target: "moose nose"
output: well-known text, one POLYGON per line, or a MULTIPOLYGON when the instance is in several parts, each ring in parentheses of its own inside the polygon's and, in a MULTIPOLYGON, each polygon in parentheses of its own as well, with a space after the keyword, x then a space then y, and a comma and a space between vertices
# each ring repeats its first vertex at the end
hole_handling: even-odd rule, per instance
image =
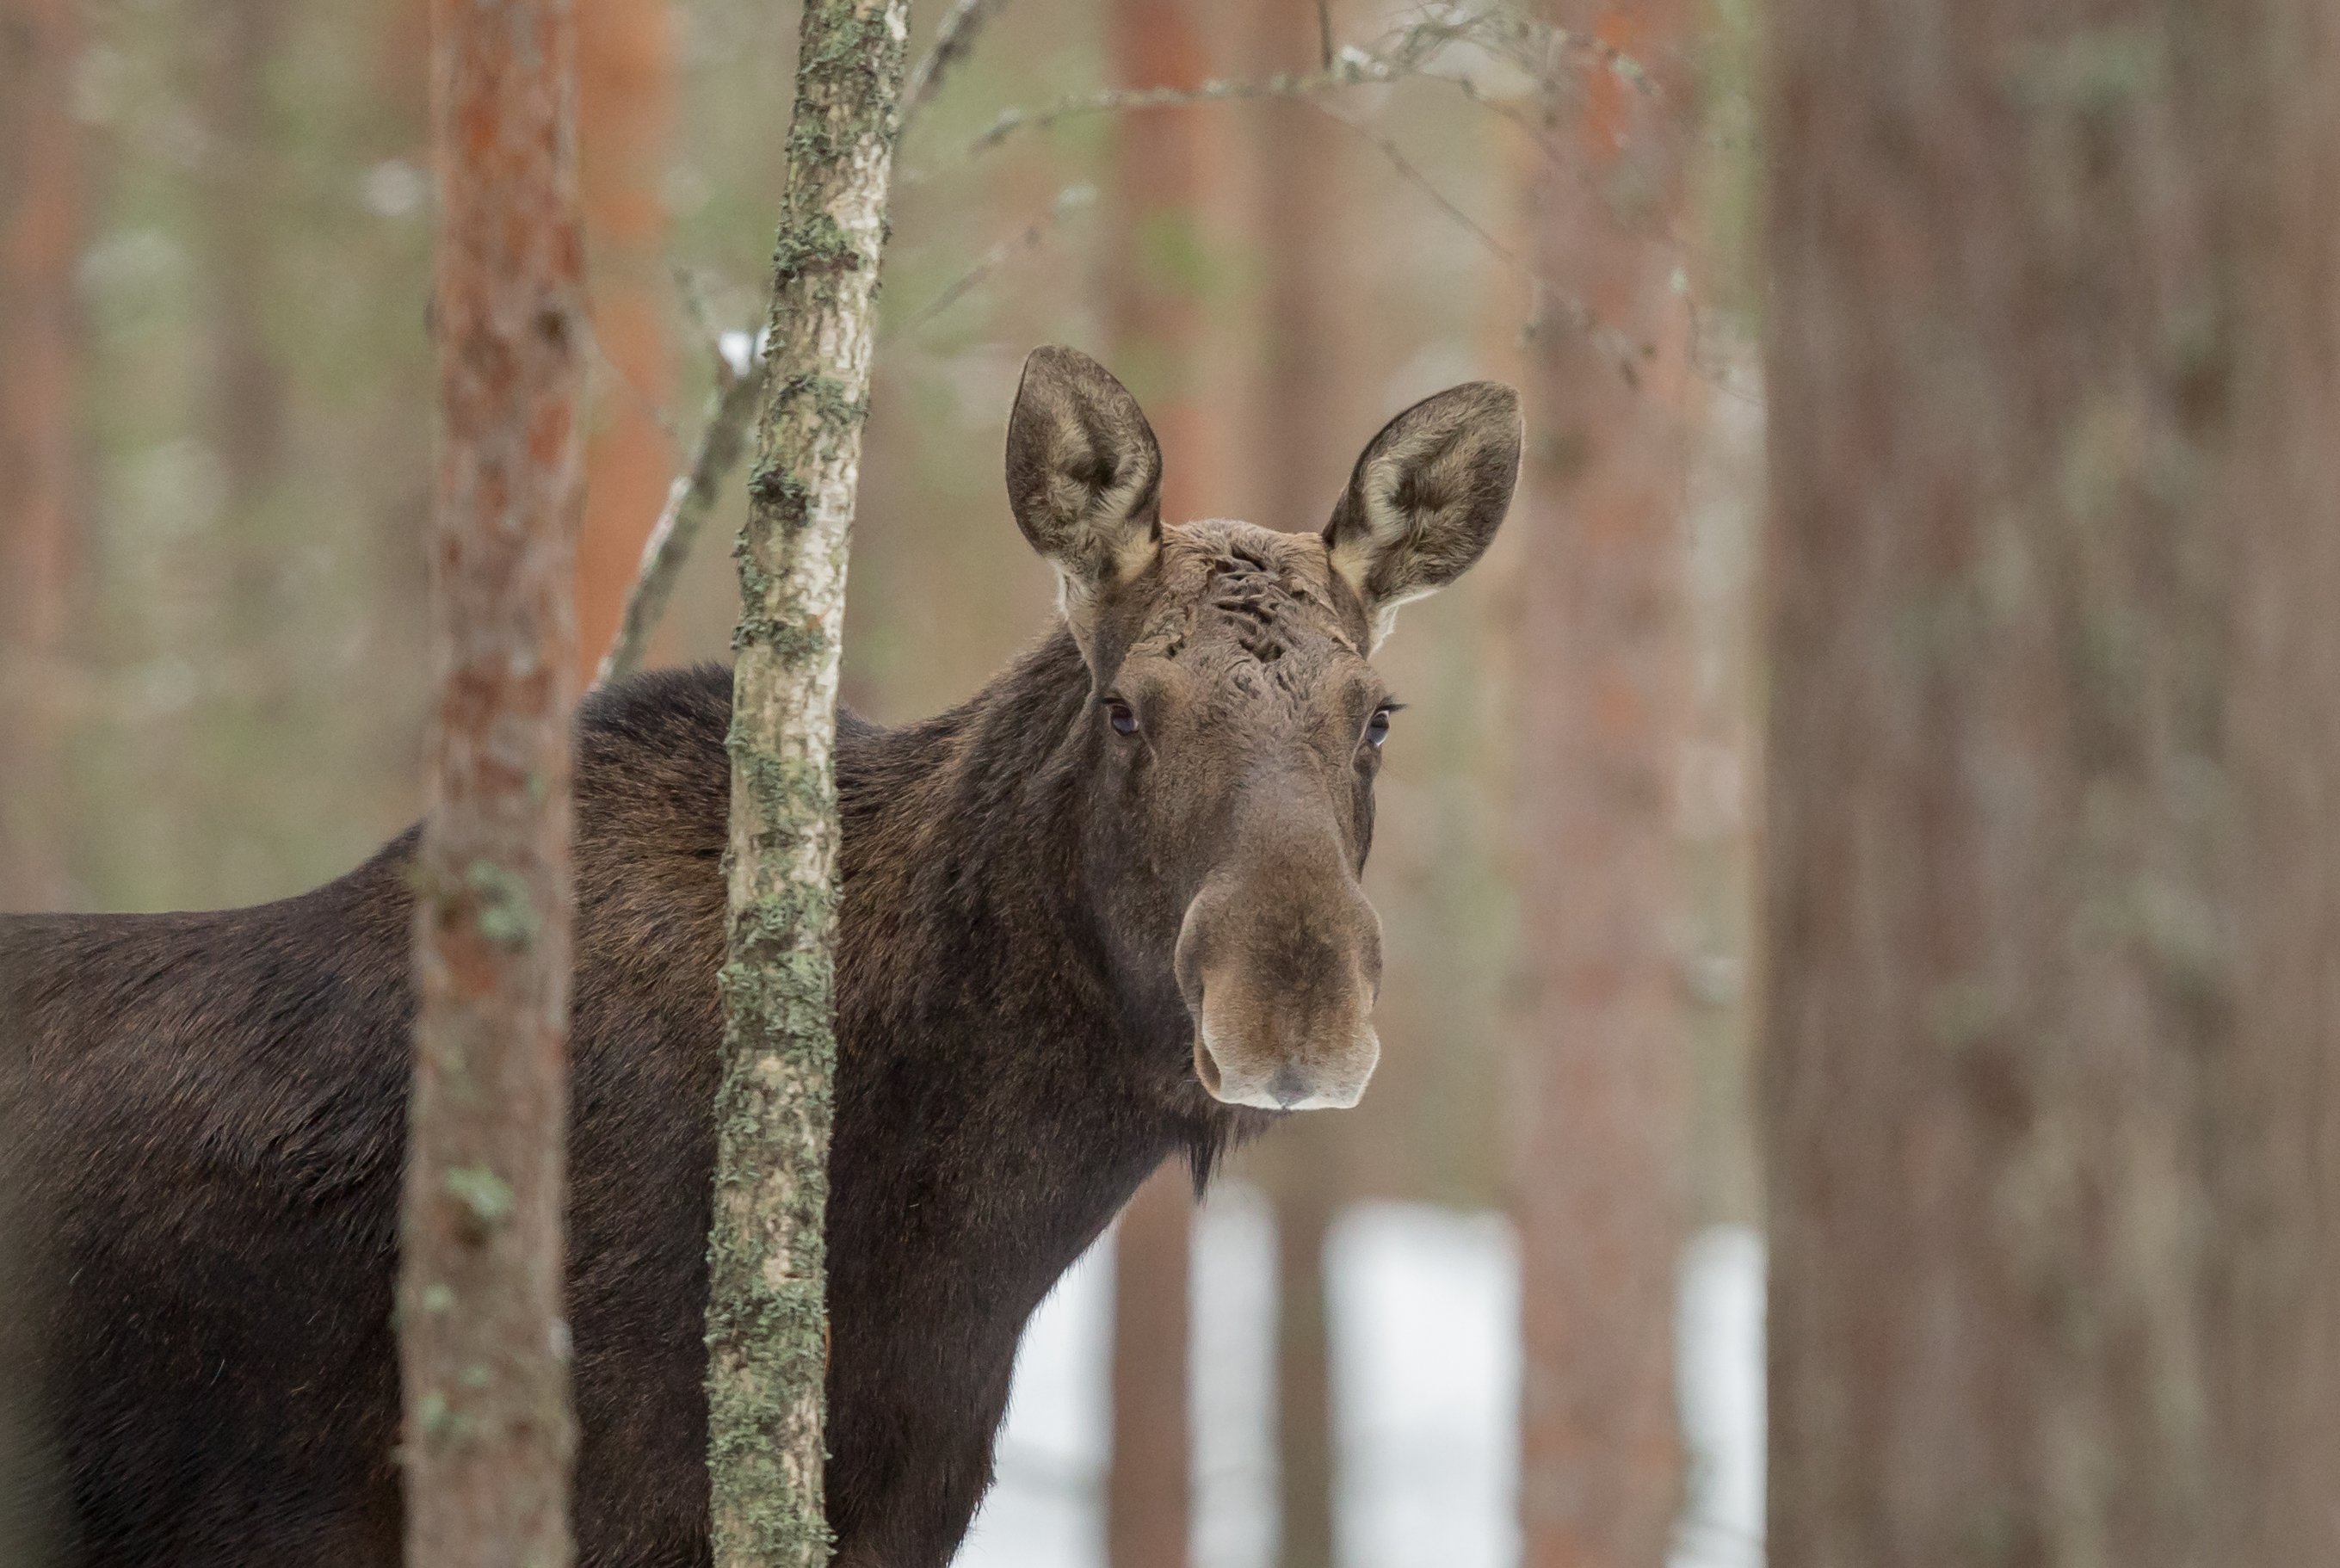
POLYGON ((1347 1108, 1357 1105, 1379 1059, 1379 1038, 1359 1010, 1353 1021, 1337 1036, 1302 1043, 1278 1037, 1277 1031, 1230 1024, 1229 1014, 1242 1009, 1214 1006, 1207 992, 1194 1047, 1196 1075, 1207 1092, 1223 1103, 1277 1111, 1347 1108))
POLYGON ((1348 1107, 1357 1103, 1378 1061, 1379 1041, 1369 1020, 1380 971, 1378 920, 1345 874, 1295 901, 1289 881, 1252 888, 1225 883, 1209 888, 1190 905, 1178 942, 1178 978, 1195 1025, 1194 1067, 1206 1092, 1224 1103, 1282 1111, 1348 1107))

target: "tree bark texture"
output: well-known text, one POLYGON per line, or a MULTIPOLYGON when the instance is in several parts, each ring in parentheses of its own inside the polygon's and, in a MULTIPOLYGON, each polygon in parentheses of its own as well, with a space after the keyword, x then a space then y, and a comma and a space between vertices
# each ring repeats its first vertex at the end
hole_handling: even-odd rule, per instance
POLYGON ((80 240, 80 178, 71 89, 81 51, 76 5, 71 0, 7 0, 0 7, 0 909, 52 908, 64 894, 55 756, 59 729, 53 684, 38 668, 57 654, 65 622, 74 514, 74 273, 80 240))
POLYGON ((788 1568, 827 1562, 830 1542, 823 1513, 823 1406, 826 1348, 824 1224, 835 1054, 833 979, 838 839, 833 748, 848 555, 876 329, 876 302, 907 29, 907 0, 807 0, 776 254, 765 397, 747 522, 736 552, 743 600, 736 648, 729 877, 729 930, 708 1333, 713 1527, 718 1568, 788 1568))
POLYGON ((575 636, 570 600, 578 494, 577 421, 583 372, 582 263, 572 133, 573 26, 567 0, 437 0, 432 15, 432 113, 441 220, 434 285, 441 418, 432 551, 437 702, 431 741, 429 815, 414 878, 418 1014, 400 1295, 408 1563, 417 1568, 567 1564, 571 1431, 562 1293, 567 1007, 570 961, 570 737, 575 636))
POLYGON ((590 682, 617 632, 646 540, 667 501, 676 454, 660 416, 674 390, 666 325, 668 222, 660 184, 669 165, 676 65, 673 15, 668 0, 573 0, 578 15, 580 190, 592 278, 592 324, 597 360, 592 425, 585 442, 586 497, 579 545, 576 596, 580 678, 590 682))
POLYGON ((1641 61, 1658 90, 1644 94, 1620 73, 1561 65, 1546 93, 1554 157, 1540 160, 1532 217, 1538 272, 1576 291, 1598 323, 1587 332, 1542 300, 1530 346, 1529 478, 1534 540, 1522 562, 1520 924, 1526 968, 1512 1189, 1522 1265, 1522 1532, 1527 1568, 1653 1568, 1663 1562, 1683 1490, 1672 1372, 1675 1277, 1686 1226, 1691 1024, 1682 986, 1690 899, 1676 792, 1694 724, 1683 501, 1695 402, 1684 303, 1670 283, 1680 256, 1667 235, 1681 213, 1691 9, 1683 0, 1561 5, 1549 19, 1641 61))
MULTIPOLYGON (((1164 518, 1184 521, 1215 458, 1197 392, 1204 309, 1192 286, 1205 177, 1196 111, 1171 109, 1117 117, 1103 294, 1111 359, 1145 404, 1164 450, 1164 518)), ((1164 1170, 1142 1188, 1123 1217, 1115 1244, 1110 1464, 1106 1491, 1107 1560, 1111 1568, 1185 1568, 1189 1555, 1193 1502, 1189 1286, 1194 1200, 1175 1170, 1164 1170)), ((1193 0, 1113 0, 1106 19, 1108 56, 1116 85, 1195 87, 1210 74, 1202 19, 1193 0)))
POLYGON ((1768 61, 1770 433, 1767 1120, 1772 1205, 1770 1559, 1803 1568, 2257 1568, 2340 1561, 2340 241, 2330 203, 2340 176, 2340 17, 2308 0, 2193 7, 2159 0, 1781 0, 1768 61))

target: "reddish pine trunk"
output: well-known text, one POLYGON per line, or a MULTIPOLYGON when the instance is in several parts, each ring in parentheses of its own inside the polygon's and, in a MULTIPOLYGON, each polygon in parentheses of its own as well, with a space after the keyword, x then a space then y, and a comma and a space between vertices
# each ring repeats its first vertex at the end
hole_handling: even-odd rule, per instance
MULTIPOLYGON (((1269 103, 1246 110, 1258 144, 1259 209, 1253 228, 1265 248, 1257 419, 1247 455, 1264 510, 1254 521, 1285 531, 1320 528, 1353 461, 1356 432, 1342 372, 1343 349, 1358 347, 1357 300, 1341 225, 1343 131, 1304 104, 1269 103)), ((1334 1444, 1324 1270, 1325 1237, 1343 1196, 1344 1150, 1356 1126, 1343 1113, 1299 1116, 1262 1150, 1256 1165, 1271 1191, 1276 1236, 1275 1433, 1278 1489, 1278 1559, 1281 1568, 1332 1568, 1334 1552, 1334 1444)), ((1323 44, 1317 0, 1263 0, 1251 23, 1246 74, 1255 78, 1321 69, 1323 44)))
POLYGON ((673 392, 666 329, 667 223, 661 190, 671 128, 675 62, 672 16, 667 0, 576 0, 579 40, 580 160, 584 219, 592 263, 591 313, 598 357, 592 425, 586 451, 586 500, 578 551, 576 600, 580 680, 589 683, 614 634, 649 530, 661 511, 678 456, 659 418, 673 392))
MULTIPOLYGON (((1127 115, 1117 124, 1106 302, 1112 361, 1144 402, 1164 450, 1164 517, 1183 521, 1196 496, 1210 490, 1206 422, 1196 388, 1196 348, 1205 329, 1201 308, 1179 266, 1186 249, 1196 243, 1204 184, 1200 117, 1195 111, 1169 110, 1127 115)), ((1144 1186, 1124 1216, 1116 1236, 1111 1463, 1107 1488, 1108 1559, 1113 1568, 1186 1568, 1192 1491, 1187 1373, 1192 1196, 1182 1172, 1169 1167, 1144 1186)), ((1196 85, 1207 75, 1205 47, 1192 0, 1115 0, 1107 25, 1114 81, 1125 86, 1196 85)))
POLYGON ((0 909, 52 907, 64 894, 54 759, 58 729, 52 678, 40 667, 56 655, 64 623, 73 530, 74 382, 73 356, 74 278, 79 237, 79 182, 71 90, 80 53, 74 0, 6 0, 0 7, 0 909))
POLYGON ((437 0, 433 14, 433 114, 441 222, 434 293, 442 422, 432 552, 438 702, 431 742, 430 816, 416 871, 417 1065, 407 1174, 400 1307, 409 1563, 418 1568, 568 1562, 567 1496, 572 1437, 561 1288, 570 918, 568 717, 576 683, 571 587, 577 491, 576 426, 583 362, 582 263, 570 122, 574 41, 566 0, 437 0))
POLYGON ((1115 1276, 1111 1399, 1113 1428, 1107 1503, 1107 1559, 1112 1568, 1187 1568, 1191 1479, 1188 1374, 1191 1184, 1184 1169, 1173 1164, 1152 1177, 1125 1208, 1115 1229, 1115 1276))
POLYGON ((1522 929, 1528 972, 1513 1200, 1522 1250, 1522 1528, 1527 1568, 1658 1568, 1682 1493, 1671 1370, 1675 1272, 1684 1228, 1689 1084, 1681 951, 1687 904, 1674 789, 1692 724, 1681 501, 1691 449, 1685 307, 1668 284, 1679 255, 1662 238, 1681 209, 1681 117, 1688 114, 1690 6, 1679 0, 1642 4, 1570 5, 1552 19, 1615 45, 1648 66, 1661 92, 1643 95, 1615 73, 1564 65, 1552 90, 1555 141, 1572 154, 1542 164, 1534 217, 1539 270, 1578 292, 1600 323, 1590 333, 1562 319, 1557 301, 1544 300, 1531 352, 1529 468, 1537 534, 1522 566, 1522 929))
POLYGON ((2272 1568, 2340 1561, 2340 994, 2331 981, 2340 938, 2340 235, 2331 213, 2340 149, 2340 25, 2312 0, 2250 0, 2206 11, 2147 0, 1782 0, 1769 76, 1771 456, 1766 1116, 1771 1167, 1772 1560, 1818 1568, 2011 1564, 2272 1568))

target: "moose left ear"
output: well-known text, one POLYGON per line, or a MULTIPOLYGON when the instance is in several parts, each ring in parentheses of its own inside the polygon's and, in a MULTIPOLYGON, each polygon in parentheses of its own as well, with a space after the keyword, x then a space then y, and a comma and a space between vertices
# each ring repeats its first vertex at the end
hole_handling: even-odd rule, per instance
POLYGON ((1507 512, 1520 465, 1523 434, 1519 396, 1509 385, 1482 382, 1456 386, 1421 402, 1393 418, 1367 445, 1324 534, 1334 569, 1364 601, 1376 643, 1386 635, 1396 605, 1442 588, 1480 559, 1507 512))

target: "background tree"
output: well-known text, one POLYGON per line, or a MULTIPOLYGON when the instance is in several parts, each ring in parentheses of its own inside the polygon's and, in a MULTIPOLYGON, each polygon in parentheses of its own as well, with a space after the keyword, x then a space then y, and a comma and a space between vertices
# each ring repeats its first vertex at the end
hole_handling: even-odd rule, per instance
POLYGON ((432 12, 432 105, 441 229, 432 314, 439 344, 441 432, 432 550, 438 707, 431 736, 431 804, 415 868, 416 1067, 407 1161, 399 1305, 408 1560, 414 1568, 568 1562, 571 1423, 562 1285, 570 961, 570 714, 576 685, 571 592, 585 325, 573 129, 574 26, 566 0, 438 1, 432 12))
MULTIPOLYGON (((1344 471, 1377 412, 1344 394, 1359 307, 1343 208, 1356 194, 1344 162, 1343 129, 1303 103, 1264 103, 1248 114, 1258 172, 1254 231, 1264 237, 1255 417, 1248 421, 1255 518, 1285 530, 1321 526, 1348 476, 1344 471)), ((1253 1159, 1273 1203, 1275 1252, 1274 1439, 1277 1473, 1277 1560, 1284 1568, 1334 1568, 1335 1446, 1324 1251, 1331 1224, 1353 1186, 1349 1157, 1354 1129, 1342 1116, 1305 1116, 1292 1119, 1253 1159)), ((1266 0, 1248 18, 1246 75, 1254 80, 1324 69, 1337 18, 1314 0, 1266 0)))
POLYGON ((670 249, 662 183, 670 162, 677 21, 667 0, 578 0, 580 170, 585 229, 590 262, 594 360, 592 422, 585 446, 586 499, 579 541, 576 596, 580 674, 589 681, 613 637, 649 528, 659 513, 677 464, 675 443, 666 427, 674 392, 667 330, 670 249))
POLYGON ((1646 77, 1563 66, 1545 81, 1544 124, 1554 149, 1536 164, 1532 203, 1540 308, 1531 325, 1527 525, 1536 534, 1522 569, 1519 788, 1523 994, 1512 1206, 1522 1249, 1522 1531, 1529 1568, 1643 1568, 1663 1562, 1683 1487, 1672 1369, 1675 1272, 1686 1229, 1686 1138, 1691 1109, 1684 983, 1689 908, 1676 796, 1692 721, 1684 507, 1694 396, 1676 229, 1686 210, 1681 117, 1689 109, 1691 8, 1671 0, 1555 6, 1549 19, 1636 60, 1646 77))
POLYGON ((63 897, 62 814, 55 765, 59 736, 53 673, 43 667, 60 651, 74 541, 75 369, 74 269, 81 232, 82 186, 70 89, 81 46, 73 0, 10 0, 0 11, 0 722, 10 733, 0 757, 0 909, 44 908, 63 897))
POLYGON ((876 312, 907 30, 907 0, 806 0, 772 279, 767 375, 748 520, 736 550, 741 608, 736 632, 729 858, 729 938, 708 1321, 710 1486, 715 1563, 721 1568, 825 1563, 829 1552, 822 1489, 827 1343, 824 1234, 835 1057, 833 974, 839 830, 833 757, 847 568, 877 325, 876 312))
MULTIPOLYGON (((1103 305, 1110 356, 1146 410, 1163 448, 1163 518, 1183 521, 1220 481, 1198 351, 1204 333, 1202 213, 1208 177, 1203 117, 1196 110, 1173 108, 1126 116, 1114 125, 1103 305)), ((1106 1494, 1107 1560, 1112 1568, 1187 1568, 1193 1487, 1189 1387, 1191 1255, 1194 1196, 1191 1177, 1173 1161, 1145 1184, 1122 1214, 1115 1231, 1111 1444, 1106 1494)), ((1106 28, 1110 81, 1132 87, 1196 88, 1210 74, 1203 18, 1190 0, 1113 0, 1106 28)))
POLYGON ((2340 40, 2321 5, 2262 0, 2206 15, 2155 0, 1966 5, 1790 0, 1776 8, 1770 77, 1770 729, 1767 1127, 1772 1169, 1773 1560, 1823 1568, 1956 1563, 2286 1564, 2334 1559, 2340 1402, 2340 1105, 2330 1091, 2340 1008, 2329 979, 2340 901, 2331 829, 2340 774, 2340 235, 2328 216, 2340 123, 2327 87, 2340 40))

